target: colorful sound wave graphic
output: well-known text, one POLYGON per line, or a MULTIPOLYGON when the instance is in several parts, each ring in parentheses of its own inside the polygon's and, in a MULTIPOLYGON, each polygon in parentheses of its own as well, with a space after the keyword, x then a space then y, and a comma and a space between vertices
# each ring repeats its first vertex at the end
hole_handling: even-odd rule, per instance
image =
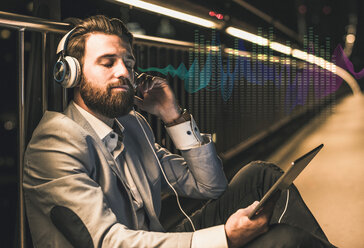
MULTIPOLYGON (((171 64, 164 68, 150 67, 145 69, 137 68, 142 72, 148 72, 155 71, 167 76, 169 74, 173 77, 177 76, 184 81, 184 85, 187 92, 194 93, 205 88, 209 90, 216 90, 220 89, 223 100, 228 101, 232 95, 235 83, 240 82, 243 78, 249 83, 257 85, 263 85, 269 82, 273 82, 276 87, 282 87, 281 82, 285 79, 286 94, 285 99, 286 110, 290 112, 298 105, 305 105, 307 101, 310 85, 313 85, 315 99, 321 99, 336 91, 341 86, 343 79, 337 76, 332 72, 316 65, 305 62, 303 68, 297 69, 290 64, 279 65, 274 63, 267 63, 257 60, 253 60, 249 57, 238 56, 234 56, 235 64, 233 69, 232 62, 228 59, 224 65, 220 45, 219 46, 218 52, 208 52, 206 56, 204 65, 200 71, 200 61, 196 57, 188 70, 182 62, 176 69, 171 64), (213 70, 217 76, 212 80, 213 70)), ((333 63, 342 68, 347 70, 357 79, 364 77, 364 69, 357 73, 355 71, 352 63, 345 54, 341 45, 338 45, 334 51, 332 57, 333 63)), ((239 40, 238 47, 238 51, 245 51, 243 42, 239 40)))

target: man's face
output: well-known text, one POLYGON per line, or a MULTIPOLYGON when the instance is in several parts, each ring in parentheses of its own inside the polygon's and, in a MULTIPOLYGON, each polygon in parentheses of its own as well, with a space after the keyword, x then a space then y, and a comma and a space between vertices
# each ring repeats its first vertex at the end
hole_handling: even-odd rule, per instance
POLYGON ((100 33, 91 33, 86 39, 83 66, 82 70, 83 74, 80 84, 80 94, 87 107, 93 111, 109 118, 115 118, 129 113, 133 105, 134 90, 131 83, 133 79, 133 68, 135 63, 135 59, 132 53, 131 46, 127 38, 121 39, 119 36, 100 33))

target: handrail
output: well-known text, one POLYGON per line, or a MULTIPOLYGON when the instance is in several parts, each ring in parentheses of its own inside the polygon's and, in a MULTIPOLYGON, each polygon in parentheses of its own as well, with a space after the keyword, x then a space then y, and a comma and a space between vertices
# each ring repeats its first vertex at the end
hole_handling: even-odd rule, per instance
MULTIPOLYGON (((0 26, 2 26, 14 29, 20 29, 24 28, 25 30, 42 32, 43 33, 51 32, 64 34, 71 29, 71 25, 67 23, 52 21, 36 17, 0 11, 0 26)), ((193 43, 189 42, 150 36, 138 34, 133 34, 137 40, 145 40, 145 41, 162 43, 176 46, 187 47, 193 47, 193 43)))
POLYGON ((25 247, 25 210, 24 205, 22 181, 23 181, 23 157, 25 149, 25 117, 24 119, 25 113, 25 90, 24 83, 25 79, 24 74, 24 29, 20 29, 18 36, 19 41, 18 46, 18 50, 20 55, 18 67, 18 77, 19 81, 18 90, 18 106, 19 110, 18 115, 19 120, 18 146, 19 172, 18 170, 19 177, 19 181, 18 185, 19 189, 19 234, 20 235, 19 242, 21 248, 25 247))
POLYGON ((23 15, 6 12, 0 11, 0 25, 5 26, 10 28, 19 29, 24 28, 27 30, 43 32, 66 33, 70 28, 70 24, 42 19, 41 18, 23 15))

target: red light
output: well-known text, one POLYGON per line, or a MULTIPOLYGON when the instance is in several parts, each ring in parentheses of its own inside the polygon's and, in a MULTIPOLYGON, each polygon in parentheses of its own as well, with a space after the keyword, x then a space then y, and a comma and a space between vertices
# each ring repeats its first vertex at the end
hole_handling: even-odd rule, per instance
POLYGON ((307 12, 307 7, 306 6, 302 4, 302 6, 301 4, 298 8, 298 12, 303 15, 304 14, 307 12))
POLYGON ((225 17, 221 14, 213 12, 215 11, 210 11, 209 14, 211 16, 213 16, 220 20, 224 18, 225 17))
POLYGON ((330 6, 324 6, 323 8, 323 12, 325 15, 329 15, 330 14, 332 10, 330 6))

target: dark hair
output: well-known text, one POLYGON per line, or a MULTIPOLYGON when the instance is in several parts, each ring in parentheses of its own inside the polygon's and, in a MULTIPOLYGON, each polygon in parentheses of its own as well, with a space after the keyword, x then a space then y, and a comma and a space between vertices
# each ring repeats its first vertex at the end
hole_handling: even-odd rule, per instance
POLYGON ((97 32, 116 35, 122 39, 127 38, 132 47, 133 41, 133 35, 129 31, 125 25, 121 20, 114 18, 110 19, 103 15, 95 15, 97 16, 92 16, 83 20, 74 18, 68 20, 75 25, 75 29, 70 36, 68 40, 67 48, 67 54, 76 58, 82 65, 85 48, 85 43, 86 39, 90 33, 97 32))

